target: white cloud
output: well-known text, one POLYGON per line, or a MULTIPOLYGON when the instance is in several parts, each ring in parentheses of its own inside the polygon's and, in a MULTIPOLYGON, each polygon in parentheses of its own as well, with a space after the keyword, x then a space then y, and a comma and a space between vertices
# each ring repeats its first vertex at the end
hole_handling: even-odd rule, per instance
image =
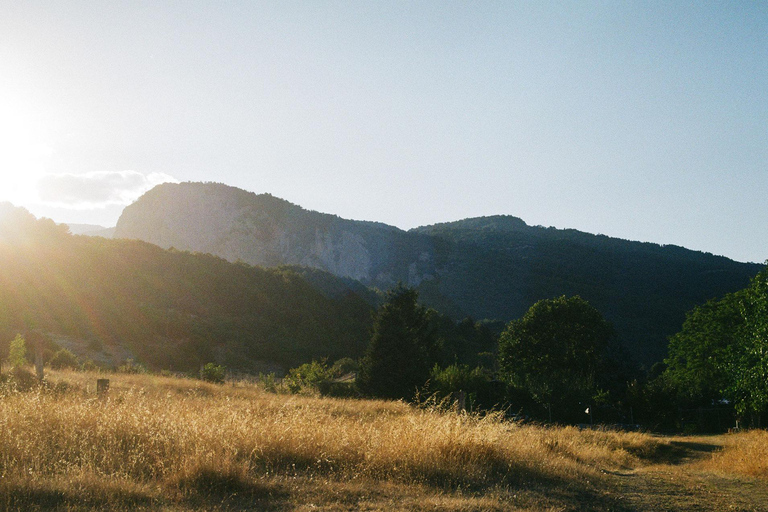
POLYGON ((44 203, 54 206, 73 209, 86 209, 103 208, 110 205, 126 205, 131 203, 156 185, 167 182, 178 183, 178 179, 163 173, 153 173, 145 174, 140 172, 127 170, 129 171, 109 171, 91 172, 79 174, 49 174, 42 177, 37 184, 37 190, 40 200, 44 203))

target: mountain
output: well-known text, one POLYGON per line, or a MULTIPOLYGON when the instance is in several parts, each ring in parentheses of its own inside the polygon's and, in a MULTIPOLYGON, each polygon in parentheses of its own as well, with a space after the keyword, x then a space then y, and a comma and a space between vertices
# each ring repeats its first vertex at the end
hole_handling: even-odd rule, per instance
POLYGON ((139 239, 164 247, 214 254, 231 261, 240 260, 253 265, 274 266, 289 264, 321 269, 336 275, 387 288, 401 281, 415 284, 435 273, 435 263, 431 259, 436 252, 434 238, 416 233, 407 233, 397 228, 378 223, 346 220, 336 216, 310 211, 268 194, 259 195, 236 188, 214 183, 159 184, 125 209, 116 226, 114 237, 139 239))
POLYGON ((678 247, 628 241, 569 230, 528 226, 523 220, 508 216, 485 217, 416 228, 407 232, 381 223, 348 220, 332 215, 310 211, 268 194, 259 195, 217 183, 160 184, 125 209, 116 226, 115 237, 139 239, 164 247, 215 254, 228 260, 270 267, 288 264, 316 268, 344 278, 355 279, 368 286, 386 289, 401 281, 419 288, 421 300, 456 319, 467 317, 505 321, 520 317, 536 300, 564 295, 579 295, 597 307, 616 328, 630 353, 647 367, 665 357, 667 337, 680 329, 686 311, 706 300, 743 288, 762 267, 678 247))

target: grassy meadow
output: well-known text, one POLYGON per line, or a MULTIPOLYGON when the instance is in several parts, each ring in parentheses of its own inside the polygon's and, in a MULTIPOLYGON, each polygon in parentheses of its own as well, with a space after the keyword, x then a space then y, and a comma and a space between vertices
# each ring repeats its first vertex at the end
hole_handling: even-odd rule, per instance
MULTIPOLYGON (((47 371, 48 386, 20 392, 7 383, 0 389, 0 510, 81 510, 100 509, 123 510, 362 510, 620 510, 614 497, 605 491, 608 474, 666 461, 677 449, 671 440, 640 433, 623 433, 516 424, 505 420, 501 414, 471 415, 439 406, 417 407, 400 402, 334 399, 266 392, 256 383, 241 381, 217 385, 196 380, 163 376, 47 371), (103 398, 96 395, 96 378, 109 377, 111 390, 103 398)), ((729 437, 725 450, 712 455, 709 470, 730 472, 733 464, 759 449, 765 455, 766 437, 762 432, 729 437)), ((736 469, 752 476, 766 477, 765 457, 755 466, 736 469)))

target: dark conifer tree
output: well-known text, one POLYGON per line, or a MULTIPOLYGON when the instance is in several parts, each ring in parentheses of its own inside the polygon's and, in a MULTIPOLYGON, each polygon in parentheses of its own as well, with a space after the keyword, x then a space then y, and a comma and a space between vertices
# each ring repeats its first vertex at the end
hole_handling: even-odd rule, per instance
POLYGON ((427 381, 436 353, 436 337, 430 325, 428 310, 417 303, 418 294, 414 289, 399 285, 388 293, 387 301, 377 311, 373 328, 372 337, 361 366, 357 381, 359 389, 365 394, 375 397, 397 399, 412 399, 417 388, 427 381))

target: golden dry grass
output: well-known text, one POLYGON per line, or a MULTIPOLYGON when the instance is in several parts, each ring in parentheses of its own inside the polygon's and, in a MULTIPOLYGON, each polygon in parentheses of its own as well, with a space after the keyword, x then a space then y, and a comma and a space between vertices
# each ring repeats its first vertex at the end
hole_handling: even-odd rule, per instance
POLYGON ((753 430, 730 435, 723 436, 723 449, 712 454, 711 458, 702 462, 703 468, 729 474, 737 474, 764 479, 768 479, 768 432, 761 430, 753 430))
POLYGON ((585 431, 570 427, 519 426, 493 414, 482 417, 414 407, 400 402, 347 400, 271 394, 247 383, 215 385, 194 380, 142 375, 109 375, 112 386, 106 399, 95 397, 96 373, 49 372, 49 389, 22 393, 7 391, 0 394, 0 507, 148 509, 240 508, 247 502, 256 508, 299 509, 311 502, 328 509, 369 509, 408 508, 427 510, 503 510, 511 506, 536 509, 561 509, 569 499, 591 499, 602 471, 640 465, 665 449, 665 442, 645 434, 585 431))

